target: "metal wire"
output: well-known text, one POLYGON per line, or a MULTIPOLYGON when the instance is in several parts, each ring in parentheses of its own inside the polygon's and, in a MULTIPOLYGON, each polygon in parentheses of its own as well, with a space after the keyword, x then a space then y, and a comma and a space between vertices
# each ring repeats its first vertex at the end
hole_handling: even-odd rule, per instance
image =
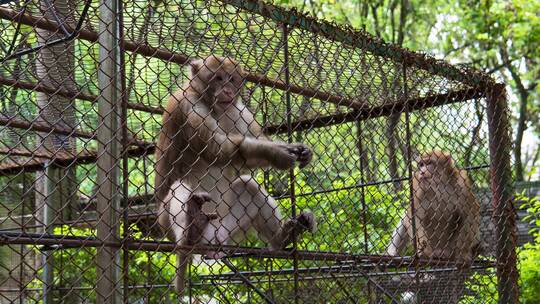
MULTIPOLYGON (((0 7, 0 98, 4 101, 0 106, 0 301, 27 303, 125 302, 168 303, 173 301, 243 303, 400 303, 410 297, 429 303, 478 303, 477 298, 517 304, 516 219, 513 209, 509 127, 505 88, 481 72, 459 67, 386 43, 366 33, 256 0, 122 2, 117 0, 89 1, 81 0, 29 1, 19 4, 10 2, 0 7), (312 211, 319 228, 312 235, 293 228, 288 248, 270 249, 265 237, 241 230, 239 242, 188 245, 160 236, 154 186, 157 142, 170 95, 186 84, 190 62, 212 54, 233 58, 246 70, 242 100, 268 137, 285 145, 303 141, 315 154, 309 166, 282 171, 266 168, 214 167, 197 182, 221 207, 206 211, 231 215, 230 194, 223 187, 230 171, 249 173, 260 194, 268 192, 265 203, 276 202, 272 215, 284 223, 312 211), (457 169, 466 171, 472 180, 474 195, 481 205, 478 241, 481 252, 466 270, 454 256, 426 256, 420 241, 426 220, 442 226, 451 218, 421 216, 436 213, 437 205, 427 211, 417 202, 418 190, 413 184, 419 166, 416 157, 435 149, 450 153, 457 169), (194 253, 184 299, 174 293, 175 252, 194 253), (393 232, 406 217, 411 207, 410 247, 396 256, 387 254, 393 232), (201 257, 212 252, 223 252, 226 257, 218 261, 201 257)), ((216 160, 204 159, 211 146, 193 147, 193 136, 184 142, 176 162, 184 162, 188 172, 180 181, 197 174, 195 166, 200 159, 216 165, 216 160)), ((212 114, 208 116, 232 127, 251 123, 243 117, 212 114)), ((251 218, 255 230, 269 223, 251 218)), ((451 241, 439 245, 446 250, 456 249, 451 241)), ((182 136, 183 124, 175 136, 182 136)))

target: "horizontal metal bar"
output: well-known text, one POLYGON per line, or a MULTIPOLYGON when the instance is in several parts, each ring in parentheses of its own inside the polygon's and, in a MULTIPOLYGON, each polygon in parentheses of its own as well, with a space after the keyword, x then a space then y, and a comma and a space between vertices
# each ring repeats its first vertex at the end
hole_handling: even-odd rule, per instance
POLYGON ((471 69, 453 66, 446 62, 421 53, 415 53, 396 45, 388 43, 363 31, 356 30, 349 26, 338 26, 333 23, 315 18, 302 13, 260 1, 256 0, 220 0, 221 3, 232 5, 236 7, 262 16, 292 27, 308 31, 336 42, 340 42, 351 47, 367 51, 375 55, 390 59, 396 63, 410 65, 425 70, 431 74, 439 75, 445 78, 465 83, 472 86, 491 86, 495 84, 494 80, 486 74, 471 69))
MULTIPOLYGON (((331 266, 310 267, 300 268, 296 270, 298 274, 310 274, 314 273, 319 274, 326 274, 331 273, 335 274, 346 273, 354 273, 360 270, 373 277, 379 277, 410 274, 421 273, 437 273, 454 272, 459 268, 447 268, 449 267, 440 268, 422 269, 406 271, 369 272, 370 270, 380 268, 380 265, 372 264, 373 263, 364 265, 354 263, 356 264, 347 264, 331 266)), ((286 268, 288 269, 270 270, 257 270, 239 271, 239 273, 246 277, 269 276, 280 276, 291 275, 295 273, 295 268, 286 268)), ((204 280, 229 280, 236 279, 237 273, 233 272, 227 272, 227 273, 203 275, 198 276, 199 279, 204 280)), ((495 267, 495 263, 488 260, 477 260, 470 268, 474 270, 481 270, 495 267), (479 262, 479 266, 475 264, 479 262)))
POLYGON ((64 135, 75 136, 83 138, 91 139, 95 139, 95 134, 74 129, 63 128, 51 125, 47 123, 32 121, 28 121, 17 118, 7 117, 4 115, 0 115, 0 125, 8 127, 35 131, 40 132, 47 132, 64 135))
MULTIPOLYGON (((455 268, 445 268, 441 269, 420 269, 416 271, 402 271, 398 272, 394 271, 387 272, 367 273, 354 272, 335 274, 332 276, 327 274, 323 274, 315 276, 303 276, 302 281, 315 280, 332 280, 336 278, 342 279, 368 276, 371 277, 383 277, 399 275, 412 275, 416 273, 423 274, 447 272, 452 272, 456 270, 455 268)), ((193 282, 189 283, 189 287, 210 286, 215 284, 222 285, 243 285, 244 282, 230 278, 218 279, 214 278, 210 278, 205 275, 201 275, 197 277, 202 280, 212 280, 212 283, 206 282, 193 282)), ((293 279, 287 278, 273 278, 269 279, 264 275, 281 275, 278 269, 274 271, 264 271, 263 278, 251 280, 255 283, 271 283, 288 282, 293 279)), ((146 284, 142 285, 130 285, 128 289, 152 289, 173 288, 174 284, 146 284)), ((20 289, 16 288, 0 288, 0 292, 8 292, 12 293, 23 292, 41 292, 43 288, 24 288, 20 289)), ((73 290, 92 290, 96 287, 90 286, 84 286, 63 287, 53 286, 52 290, 68 291, 73 290)), ((470 270, 477 271, 493 268, 495 266, 472 266, 470 270)), ((313 266, 313 271, 324 267, 317 268, 313 266)), ((242 271, 246 276, 249 271, 242 271)), ((311 272, 316 274, 316 271, 311 272)))
MULTIPOLYGON (((412 110, 420 110, 425 108, 466 101, 475 98, 481 98, 486 95, 482 90, 476 89, 469 89, 460 91, 411 99, 403 103, 397 104, 390 104, 361 111, 356 111, 328 116, 320 117, 292 122, 293 132, 308 131, 317 128, 325 127, 348 122, 364 120, 374 118, 385 115, 390 115, 406 109, 412 110)), ((0 175, 16 174, 22 172, 34 172, 42 169, 46 162, 29 162, 27 163, 18 165, 0 166, 0 175)), ((137 148, 128 150, 129 157, 137 157, 154 153, 155 149, 154 144, 146 143, 137 148)), ((75 157, 71 159, 62 160, 61 164, 68 164, 75 165, 95 162, 96 156, 86 156, 84 157, 75 157)), ((267 126, 264 131, 269 134, 277 134, 287 132, 286 125, 267 126)), ((52 162, 53 165, 57 162, 52 162)))
MULTIPOLYGON (((438 106, 446 105, 478 98, 482 98, 486 96, 485 89, 477 88, 473 88, 441 94, 414 98, 398 103, 386 103, 382 105, 349 112, 319 117, 312 119, 301 120, 292 123, 292 128, 294 131, 301 130, 308 130, 320 127, 328 126, 350 122, 363 120, 392 115, 396 113, 403 113, 407 110, 410 112, 438 106)), ((287 124, 265 127, 265 131, 269 133, 282 133, 287 131, 287 124)))
MULTIPOLYGON (((261 74, 255 73, 249 73, 245 76, 248 81, 271 87, 289 91, 296 94, 317 99, 335 104, 339 106, 350 107, 354 109, 365 107, 365 104, 359 100, 352 100, 342 96, 334 95, 314 89, 292 85, 288 85, 284 82, 277 79, 273 79, 261 74)), ((144 43, 139 43, 128 40, 123 40, 123 46, 125 50, 142 55, 159 59, 183 65, 189 62, 190 58, 183 54, 175 53, 165 49, 153 47, 144 43)), ((15 20, 27 25, 48 30, 54 32, 60 30, 57 23, 46 18, 33 16, 27 13, 21 14, 9 8, 0 7, 0 18, 12 21, 15 20)), ((98 42, 98 33, 90 30, 79 30, 77 38, 92 42, 98 42)), ((69 25, 66 25, 70 31, 69 25)))
POLYGON ((53 246, 57 249, 79 248, 86 247, 100 247, 104 246, 118 248, 124 246, 130 250, 165 252, 173 252, 180 249, 191 252, 193 254, 204 254, 209 251, 221 251, 226 252, 229 258, 236 257, 265 258, 292 259, 294 254, 301 260, 314 260, 327 261, 358 262, 362 263, 369 262, 379 263, 383 267, 406 267, 414 264, 420 266, 437 266, 441 265, 447 267, 456 265, 454 261, 439 259, 426 259, 410 257, 401 257, 374 255, 366 255, 358 254, 316 251, 292 250, 275 250, 267 248, 257 248, 226 245, 213 245, 181 246, 171 242, 163 242, 126 239, 120 242, 104 242, 99 240, 94 237, 84 237, 38 233, 12 232, 0 232, 0 245, 13 245, 17 244, 53 246))
MULTIPOLYGON (((30 82, 11 79, 0 77, 0 85, 10 86, 10 87, 27 90, 44 93, 51 95, 57 95, 65 98, 72 99, 79 99, 92 102, 97 103, 98 96, 85 93, 81 91, 71 91, 61 87, 55 88, 50 87, 39 83, 34 83, 30 82)), ((156 114, 162 114, 164 110, 161 108, 153 107, 138 103, 128 103, 127 106, 130 109, 156 114)))
MULTIPOLYGON (((51 160, 42 161, 38 159, 30 160, 21 160, 16 162, 12 161, 8 163, 5 162, 0 164, 0 176, 4 175, 17 174, 24 172, 33 172, 43 170, 47 164, 62 167, 68 167, 77 165, 95 163, 98 157, 97 153, 92 151, 84 151, 78 153, 73 157, 67 157, 65 158, 60 155, 51 160)), ((126 153, 127 153, 129 157, 139 157, 145 155, 149 155, 155 153, 155 146, 152 144, 145 144, 147 145, 142 145, 128 149, 126 153)))

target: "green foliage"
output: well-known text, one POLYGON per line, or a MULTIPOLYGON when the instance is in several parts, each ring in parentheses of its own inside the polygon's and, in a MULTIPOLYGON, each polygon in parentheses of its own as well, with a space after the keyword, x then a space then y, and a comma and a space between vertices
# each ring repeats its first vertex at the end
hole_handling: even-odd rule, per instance
POLYGON ((518 200, 526 201, 522 208, 526 209, 528 214, 526 218, 535 227, 531 232, 534 237, 534 242, 526 244, 519 250, 520 286, 521 298, 522 303, 537 303, 540 298, 540 230, 537 228, 540 227, 540 201, 536 198, 528 198, 524 196, 518 196, 518 200))

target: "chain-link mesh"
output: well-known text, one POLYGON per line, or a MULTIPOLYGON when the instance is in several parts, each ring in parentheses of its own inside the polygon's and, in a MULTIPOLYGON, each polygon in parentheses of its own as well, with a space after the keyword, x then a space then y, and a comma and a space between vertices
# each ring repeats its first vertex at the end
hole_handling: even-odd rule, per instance
POLYGON ((138 1, 26 0, 0 5, 0 108, 0 303, 82 303, 91 302, 176 303, 175 276, 178 267, 177 254, 193 257, 184 275, 186 288, 179 300, 191 303, 471 303, 517 303, 515 220, 511 196, 509 127, 504 88, 485 75, 390 45, 366 34, 257 1, 245 0, 203 1, 138 1), (213 55, 233 59, 214 66, 211 61, 195 61, 213 55), (429 162, 418 157, 439 150, 429 162), (164 196, 153 192, 161 186, 164 196), (419 176, 425 166, 427 178, 419 176))

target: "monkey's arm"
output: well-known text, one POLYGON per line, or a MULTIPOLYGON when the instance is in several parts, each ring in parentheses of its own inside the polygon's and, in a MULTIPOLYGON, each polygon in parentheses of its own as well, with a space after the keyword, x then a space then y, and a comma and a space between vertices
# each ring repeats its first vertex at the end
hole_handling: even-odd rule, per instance
MULTIPOLYGON (((154 184, 156 196, 158 200, 164 199, 170 189, 172 183, 169 181, 176 179, 177 177, 174 171, 175 167, 174 165, 180 156, 180 151, 174 147, 172 147, 173 141, 167 134, 168 132, 161 131, 156 149, 156 164, 154 184)), ((166 128, 169 126, 165 125, 163 126, 166 128)))
POLYGON ((287 169, 293 166, 295 161, 300 160, 300 157, 296 154, 294 150, 296 146, 264 140, 238 134, 228 133, 224 133, 214 118, 210 115, 209 111, 205 109, 189 107, 182 112, 181 123, 180 127, 183 133, 183 137, 189 144, 189 149, 195 154, 216 165, 226 164, 231 162, 235 164, 244 165, 248 163, 255 167, 260 166, 261 159, 267 162, 277 169, 287 169))
POLYGON ((410 225, 410 220, 407 216, 409 212, 407 212, 406 217, 402 218, 392 235, 392 238, 388 247, 385 254, 392 256, 396 256, 402 254, 407 245, 411 240, 408 231, 408 225, 410 225))

